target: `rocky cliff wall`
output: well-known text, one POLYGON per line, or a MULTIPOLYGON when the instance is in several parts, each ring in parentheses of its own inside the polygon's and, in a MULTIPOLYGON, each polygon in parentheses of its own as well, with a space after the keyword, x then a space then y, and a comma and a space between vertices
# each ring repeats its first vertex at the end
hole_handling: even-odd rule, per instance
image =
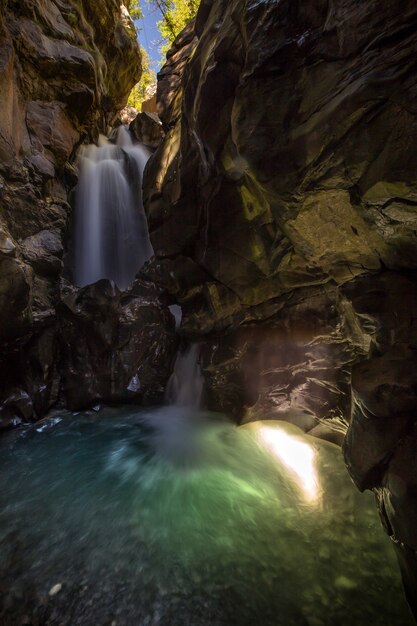
POLYGON ((133 25, 123 5, 117 0, 94 2, 75 0, 3 0, 0 4, 0 371, 0 425, 6 426, 12 421, 40 417, 57 400, 60 386, 56 309, 59 297, 63 253, 67 242, 70 211, 67 192, 76 182, 72 160, 79 144, 105 130, 125 101, 132 86, 140 76, 140 54, 133 25))
POLYGON ((301 287, 322 284, 342 284, 363 273, 383 269, 416 269, 415 217, 417 201, 415 175, 416 108, 415 59, 416 45, 413 35, 417 10, 413 1, 408 0, 400 12, 395 2, 387 0, 382 4, 369 0, 364 3, 316 0, 307 4, 298 2, 217 2, 201 4, 195 28, 186 30, 178 40, 159 78, 157 106, 169 132, 148 170, 147 206, 153 241, 161 266, 172 268, 175 278, 169 290, 185 305, 187 330, 201 332, 228 326, 228 318, 247 320, 257 316, 256 307, 301 287))
POLYGON ((145 194, 151 237, 157 257, 147 271, 183 306, 183 332, 194 338, 205 337, 202 359, 208 406, 234 413, 240 421, 274 416, 296 422, 307 431, 340 442, 344 439, 344 452, 351 475, 359 487, 375 489, 381 517, 398 550, 411 603, 417 607, 416 518, 415 429, 417 398, 417 355, 415 306, 417 269, 417 128, 416 3, 406 0, 399 9, 396 0, 314 0, 308 3, 291 0, 203 0, 195 24, 188 27, 176 42, 158 79, 158 106, 167 134, 148 166, 145 194))

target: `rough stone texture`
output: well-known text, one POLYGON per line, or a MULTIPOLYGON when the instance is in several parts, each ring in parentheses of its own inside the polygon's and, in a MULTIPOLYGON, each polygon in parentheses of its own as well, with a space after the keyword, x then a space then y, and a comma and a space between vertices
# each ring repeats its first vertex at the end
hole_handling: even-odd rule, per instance
POLYGON ((138 114, 130 124, 129 128, 132 134, 137 140, 153 150, 157 148, 161 141, 164 135, 162 124, 156 113, 143 112, 138 114))
POLYGON ((127 106, 119 112, 120 120, 121 124, 129 124, 134 120, 138 113, 137 109, 134 109, 136 108, 129 106, 127 106))
POLYGON ((125 102, 132 86, 140 77, 140 55, 132 22, 118 0, 95 2, 76 0, 4 0, 0 5, 0 349, 0 427, 21 419, 33 419, 42 415, 58 397, 59 377, 56 364, 59 355, 56 331, 56 307, 59 300, 59 282, 70 214, 67 192, 74 184, 75 174, 71 161, 79 144, 105 130, 125 102))
POLYGON ((350 404, 349 394, 350 366, 359 353, 366 354, 369 343, 358 332, 355 317, 351 306, 335 287, 310 289, 302 289, 275 303, 276 312, 266 320, 243 325, 210 338, 203 349, 202 365, 206 381, 206 400, 209 408, 219 408, 229 414, 235 415, 238 421, 251 421, 261 419, 282 419, 296 424, 306 431, 310 431, 322 423, 322 437, 339 439, 346 430, 350 404))
POLYGON ((297 2, 225 2, 202 2, 194 31, 191 26, 179 37, 158 80, 158 110, 168 134, 147 168, 146 198, 152 241, 164 274, 174 272, 173 296, 185 305, 185 327, 198 332, 221 328, 224 316, 247 314, 249 309, 297 288, 330 282, 341 284, 360 274, 381 269, 416 269, 416 154, 412 147, 417 140, 415 62, 416 42, 412 32, 417 20, 417 9, 413 0, 406 0, 400 13, 394 0, 382 5, 373 0, 358 4, 352 0, 314 1, 307 6, 297 2), (188 268, 192 265, 198 265, 190 282, 188 268))
POLYGON ((151 113, 157 113, 157 94, 156 96, 157 88, 157 83, 155 82, 148 86, 145 90, 145 99, 142 103, 141 110, 142 112, 151 113))
POLYGON ((177 345, 174 319, 161 299, 160 292, 152 285, 137 280, 127 292, 121 292, 110 281, 103 280, 79 290, 74 289, 62 299, 61 340, 63 344, 63 385, 66 404, 70 409, 79 409, 100 402, 140 402, 146 404, 155 404, 163 401, 165 387, 171 372, 177 345))
POLYGON ((202 0, 196 21, 179 36, 158 79, 158 111, 167 134, 146 168, 145 201, 156 258, 148 268, 148 276, 166 288, 183 309, 182 332, 199 341, 206 336, 202 359, 208 406, 234 412, 238 420, 277 416, 297 422, 314 434, 334 438, 350 424, 344 444, 346 462, 358 487, 375 489, 385 527, 396 543, 408 595, 417 616, 417 496, 415 467, 417 378, 416 324, 417 242, 417 154, 414 148, 417 139, 416 2, 405 0, 399 11, 395 0, 314 0, 308 3, 291 0, 202 0))

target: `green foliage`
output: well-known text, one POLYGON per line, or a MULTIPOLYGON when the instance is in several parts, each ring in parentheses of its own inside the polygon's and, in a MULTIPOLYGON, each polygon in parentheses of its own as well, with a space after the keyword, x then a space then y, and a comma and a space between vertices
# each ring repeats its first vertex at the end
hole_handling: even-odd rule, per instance
POLYGON ((171 46, 174 40, 188 23, 195 17, 201 0, 125 0, 125 4, 132 18, 136 21, 144 17, 141 8, 141 4, 145 1, 158 8, 163 18, 158 23, 158 27, 163 39, 161 50, 163 57, 171 46))
POLYGON ((67 16, 67 20, 69 24, 73 27, 77 25, 78 23, 78 16, 76 12, 72 11, 70 11, 67 16))
POLYGON ((183 29, 196 15, 201 0, 150 0, 152 3, 157 5, 161 11, 163 18, 157 25, 164 39, 164 43, 161 48, 162 53, 166 53, 176 37, 183 29))
POLYGON ((133 20, 137 20, 141 18, 142 16, 142 12, 139 4, 140 0, 125 0, 125 5, 129 12, 131 17, 133 20))
POLYGON ((141 45, 142 65, 142 74, 141 79, 133 88, 128 99, 127 106, 131 106, 140 111, 141 109, 142 102, 147 99, 146 92, 147 87, 156 82, 156 76, 154 71, 150 65, 149 57, 145 49, 141 45))

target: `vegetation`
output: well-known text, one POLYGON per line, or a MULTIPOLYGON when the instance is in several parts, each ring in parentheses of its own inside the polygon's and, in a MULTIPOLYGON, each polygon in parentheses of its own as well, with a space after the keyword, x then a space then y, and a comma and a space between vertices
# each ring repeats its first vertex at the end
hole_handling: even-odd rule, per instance
MULTIPOLYGON (((163 18, 158 23, 158 27, 162 37, 161 53, 164 57, 167 51, 171 46, 174 40, 183 29, 196 15, 201 0, 125 0, 126 5, 132 18, 137 21, 143 17, 140 3, 146 1, 150 4, 158 8, 163 18)), ((140 110, 143 101, 146 100, 146 91, 147 87, 156 81, 155 71, 151 67, 149 57, 145 49, 141 46, 143 70, 141 80, 133 88, 128 100, 128 105, 140 110)))
POLYGON ((160 9, 163 19, 158 23, 158 27, 164 40, 161 50, 164 54, 168 50, 176 37, 183 29, 195 16, 197 12, 200 0, 149 0, 160 9))
POLYGON ((140 19, 142 16, 142 12, 140 6, 139 0, 125 0, 125 5, 129 12, 132 19, 135 20, 140 19))
POLYGON ((142 74, 141 79, 133 88, 128 98, 127 106, 131 106, 140 111, 141 109, 142 102, 147 99, 146 92, 147 87, 156 82, 156 76, 154 70, 151 68, 148 54, 145 49, 141 46, 142 62, 142 74))

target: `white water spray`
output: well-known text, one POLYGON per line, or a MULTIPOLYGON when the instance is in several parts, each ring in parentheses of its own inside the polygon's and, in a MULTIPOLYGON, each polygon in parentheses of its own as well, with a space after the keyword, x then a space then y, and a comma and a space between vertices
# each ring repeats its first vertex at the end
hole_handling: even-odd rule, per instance
POLYGON ((204 380, 199 362, 201 349, 200 344, 192 344, 183 352, 179 352, 176 358, 173 372, 168 382, 166 393, 166 399, 168 403, 176 406, 194 408, 199 408, 201 404, 204 380))
POLYGON ((121 289, 127 288, 134 278, 137 272, 152 255, 153 251, 149 238, 147 223, 143 207, 141 189, 144 168, 150 155, 142 145, 133 144, 129 131, 124 127, 119 127, 115 144, 104 137, 100 138, 99 145, 89 145, 82 150, 80 158, 80 175, 76 193, 74 254, 75 278, 74 282, 79 286, 91 284, 102 278, 112 279, 121 289))

